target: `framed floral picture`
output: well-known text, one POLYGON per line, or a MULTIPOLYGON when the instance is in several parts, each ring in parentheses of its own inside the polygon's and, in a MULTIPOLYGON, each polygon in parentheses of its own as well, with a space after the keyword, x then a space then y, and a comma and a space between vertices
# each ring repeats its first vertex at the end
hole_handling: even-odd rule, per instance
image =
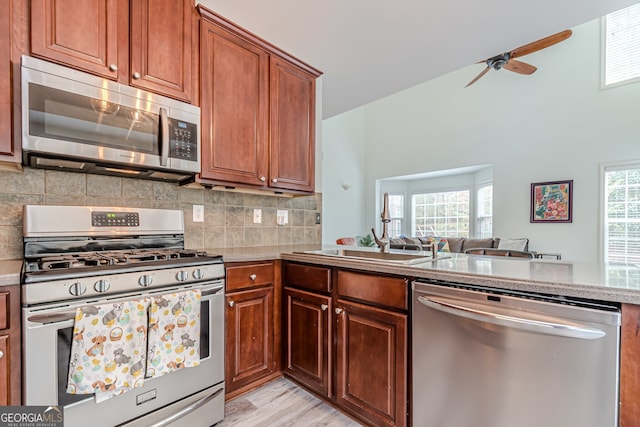
POLYGON ((565 181, 560 181, 533 183, 531 185, 531 213, 530 222, 534 223, 541 222, 549 222, 572 223, 572 206, 573 180, 567 180, 565 181))

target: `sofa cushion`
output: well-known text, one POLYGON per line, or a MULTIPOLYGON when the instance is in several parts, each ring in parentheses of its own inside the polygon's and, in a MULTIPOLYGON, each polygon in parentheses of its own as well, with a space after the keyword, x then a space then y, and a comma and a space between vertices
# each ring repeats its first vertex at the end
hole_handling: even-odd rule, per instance
POLYGON ((450 252, 461 253, 462 251, 462 247, 465 240, 465 238, 461 237, 448 237, 447 239, 450 250, 450 252))
POLYGON ((403 239, 405 242, 406 243, 419 246, 421 245, 421 241, 417 238, 409 237, 403 237, 403 239))
POLYGON ((493 248, 493 238, 488 238, 486 239, 465 239, 463 243, 462 252, 466 251, 467 249, 474 248, 493 248))
POLYGON ((504 249, 522 251, 526 251, 528 246, 528 240, 529 239, 525 238, 512 239, 502 238, 498 244, 497 249, 504 249))

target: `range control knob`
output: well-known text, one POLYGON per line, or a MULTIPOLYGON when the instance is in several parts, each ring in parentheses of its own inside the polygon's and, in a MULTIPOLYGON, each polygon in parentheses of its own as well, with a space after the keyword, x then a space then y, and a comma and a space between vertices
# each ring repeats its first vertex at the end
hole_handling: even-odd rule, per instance
POLYGON ((204 277, 204 273, 200 268, 196 268, 193 272, 193 275, 194 279, 199 280, 203 279, 204 277))
POLYGON ((83 295, 86 291, 86 287, 83 283, 79 282, 74 282, 76 283, 71 284, 69 288, 70 295, 77 296, 83 295))
POLYGON ((139 278, 138 282, 140 286, 147 287, 151 285, 153 280, 152 276, 148 275, 144 275, 139 278))
POLYGON ((109 290, 110 286, 110 285, 109 281, 102 279, 97 281, 94 285, 94 289, 98 292, 105 292, 109 290))
POLYGON ((181 270, 176 273, 176 279, 181 282, 185 281, 187 280, 189 276, 188 273, 182 270, 181 270))

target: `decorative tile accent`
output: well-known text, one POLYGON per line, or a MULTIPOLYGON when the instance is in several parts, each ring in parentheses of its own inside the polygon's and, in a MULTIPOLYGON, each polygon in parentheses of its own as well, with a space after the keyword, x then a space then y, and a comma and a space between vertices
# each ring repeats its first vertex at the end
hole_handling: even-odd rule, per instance
POLYGON ((315 225, 315 212, 321 212, 322 200, 321 194, 293 197, 205 189, 198 187, 181 187, 173 183, 38 169, 24 167, 22 172, 0 171, 0 204, 4 210, 0 220, 0 259, 22 259, 22 212, 24 204, 120 206, 128 207, 174 209, 182 210, 185 218, 185 246, 192 249, 205 250, 220 248, 268 246, 282 244, 305 243, 321 244, 321 225, 315 225), (202 204, 205 208, 205 223, 193 223, 192 218, 192 208, 194 204, 202 204), (276 209, 289 209, 289 223, 284 226, 276 226, 276 209), (253 224, 253 208, 262 208, 262 224, 253 224))

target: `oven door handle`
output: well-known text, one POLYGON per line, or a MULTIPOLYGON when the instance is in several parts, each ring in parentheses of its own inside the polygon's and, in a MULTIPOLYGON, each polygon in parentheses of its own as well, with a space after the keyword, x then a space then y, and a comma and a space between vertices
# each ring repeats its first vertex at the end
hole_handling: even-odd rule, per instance
POLYGON ((75 319, 76 311, 64 311, 64 312, 45 314, 40 314, 32 315, 26 319, 30 322, 43 324, 54 323, 58 323, 66 321, 75 319))
POLYGON ((151 427, 163 427, 168 425, 185 416, 201 407, 209 402, 215 398, 224 391, 224 387, 222 387, 213 393, 200 399, 192 404, 188 406, 176 413, 150 426, 151 427))

